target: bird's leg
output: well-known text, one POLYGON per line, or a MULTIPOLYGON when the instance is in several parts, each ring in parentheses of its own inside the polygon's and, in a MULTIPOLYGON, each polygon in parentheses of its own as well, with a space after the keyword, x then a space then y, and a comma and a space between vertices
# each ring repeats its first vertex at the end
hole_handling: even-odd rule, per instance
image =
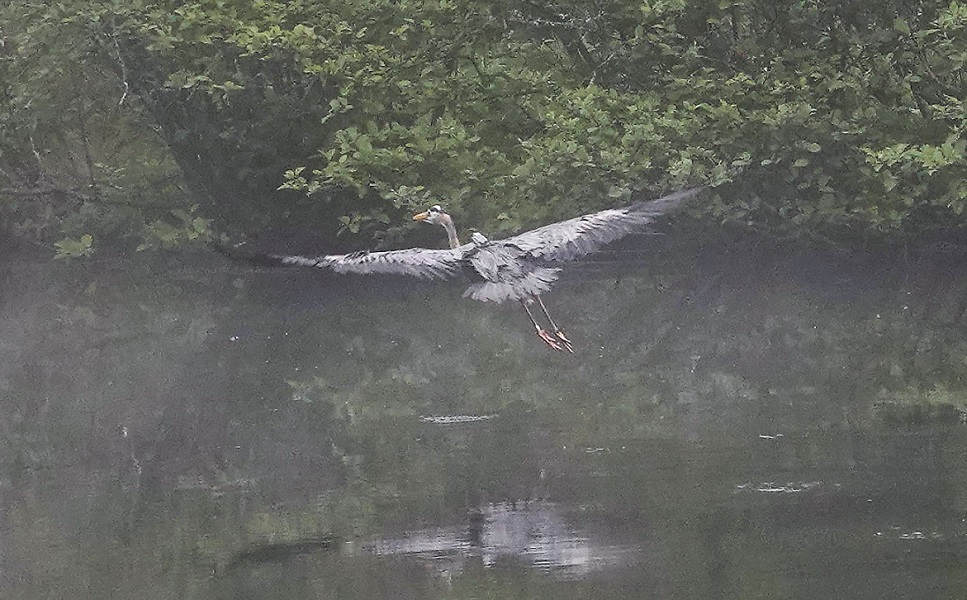
POLYGON ((563 345, 564 349, 571 353, 574 352, 571 341, 566 337, 564 333, 554 322, 539 295, 535 297, 541 308, 549 324, 553 330, 555 335, 563 345))
POLYGON ((532 314, 526 301, 522 299, 520 301, 535 328, 537 335, 550 347, 555 350, 564 351, 559 341, 552 336, 539 325, 532 314))

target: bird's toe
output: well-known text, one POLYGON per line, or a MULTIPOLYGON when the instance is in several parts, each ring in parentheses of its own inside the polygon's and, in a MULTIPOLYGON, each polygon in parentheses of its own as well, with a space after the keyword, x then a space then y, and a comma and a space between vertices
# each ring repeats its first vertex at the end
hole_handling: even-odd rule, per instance
POLYGON ((556 336, 559 341, 560 341, 560 345, 570 353, 574 353, 573 344, 566 336, 562 330, 558 329, 554 331, 556 336))
POLYGON ((559 351, 563 351, 564 349, 558 339, 550 335, 549 333, 542 329, 538 328, 537 333, 541 340, 551 348, 559 351))

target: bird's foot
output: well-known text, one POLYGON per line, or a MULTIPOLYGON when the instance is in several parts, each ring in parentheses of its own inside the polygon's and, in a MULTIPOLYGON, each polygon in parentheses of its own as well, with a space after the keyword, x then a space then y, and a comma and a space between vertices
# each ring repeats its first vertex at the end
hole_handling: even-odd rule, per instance
POLYGON ((536 330, 537 335, 541 338, 541 340, 551 348, 555 350, 562 351, 564 350, 559 340, 540 327, 537 327, 536 330))
POLYGON ((564 349, 568 352, 573 354, 574 352, 573 346, 571 341, 567 338, 563 331, 559 329, 555 329, 555 335, 564 349))

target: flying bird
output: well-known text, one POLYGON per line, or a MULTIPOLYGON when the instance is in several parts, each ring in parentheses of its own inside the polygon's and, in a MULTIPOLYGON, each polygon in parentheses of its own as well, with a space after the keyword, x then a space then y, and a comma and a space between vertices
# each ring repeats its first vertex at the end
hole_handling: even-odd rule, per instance
POLYGON ((447 249, 417 248, 376 252, 361 251, 348 254, 316 256, 267 255, 283 264, 324 268, 340 273, 406 275, 424 279, 446 279, 464 273, 471 283, 464 295, 478 301, 500 303, 510 300, 517 301, 522 305, 541 340, 552 349, 574 353, 572 342, 551 317, 541 298, 557 280, 561 269, 557 264, 577 259, 629 234, 642 231, 659 216, 673 210, 702 189, 697 188, 682 191, 650 201, 637 203, 622 208, 608 209, 548 225, 502 240, 490 240, 478 232, 472 234, 470 243, 461 244, 452 218, 439 204, 413 216, 414 220, 441 226, 445 229, 449 244, 447 249), (540 307, 549 330, 542 327, 532 312, 533 303, 540 307))

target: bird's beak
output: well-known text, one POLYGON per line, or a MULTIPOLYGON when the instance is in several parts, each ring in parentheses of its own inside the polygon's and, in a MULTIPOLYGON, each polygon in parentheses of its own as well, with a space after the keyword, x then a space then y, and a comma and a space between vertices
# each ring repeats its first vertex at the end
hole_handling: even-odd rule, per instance
POLYGON ((412 217, 414 221, 425 221, 429 216, 429 211, 427 211, 416 214, 412 217))

